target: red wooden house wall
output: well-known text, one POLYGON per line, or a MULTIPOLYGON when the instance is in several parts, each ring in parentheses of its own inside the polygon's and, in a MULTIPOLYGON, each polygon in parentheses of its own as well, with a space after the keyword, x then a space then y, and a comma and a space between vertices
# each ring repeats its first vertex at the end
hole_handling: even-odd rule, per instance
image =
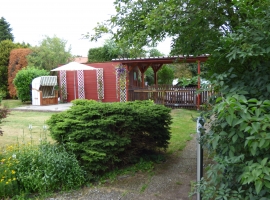
MULTIPOLYGON (((97 68, 103 68, 104 93, 104 97, 103 102, 118 102, 120 98, 117 98, 116 89, 116 80, 115 67, 120 63, 112 62, 106 62, 104 63, 88 63, 84 64, 86 65, 97 68)), ((84 73, 84 83, 85 99, 89 99, 98 100, 97 89, 97 79, 96 70, 88 70, 90 71, 85 70, 84 73)), ((68 95, 67 96, 68 103, 74 99, 74 73, 78 73, 75 71, 66 71, 67 91, 68 95)), ((78 100, 78 89, 77 74, 75 74, 76 82, 75 80, 76 86, 76 96, 78 100)))

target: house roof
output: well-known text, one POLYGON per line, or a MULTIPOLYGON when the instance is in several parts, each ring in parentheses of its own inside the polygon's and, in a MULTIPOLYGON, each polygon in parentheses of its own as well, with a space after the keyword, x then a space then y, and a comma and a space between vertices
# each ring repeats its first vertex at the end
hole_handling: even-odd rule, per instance
POLYGON ((86 57, 75 57, 74 60, 74 62, 79 62, 77 63, 83 64, 88 62, 88 58, 86 57))

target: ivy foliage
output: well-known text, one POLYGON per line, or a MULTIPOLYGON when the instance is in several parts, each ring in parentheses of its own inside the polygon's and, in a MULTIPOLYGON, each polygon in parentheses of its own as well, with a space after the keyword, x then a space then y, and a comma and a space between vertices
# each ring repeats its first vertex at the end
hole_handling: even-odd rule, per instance
POLYGON ((41 76, 44 76, 49 75, 49 72, 45 71, 47 70, 42 70, 32 67, 27 67, 17 72, 16 77, 15 77, 13 82, 16 88, 18 98, 23 102, 32 100, 32 89, 31 85, 34 78, 41 76))
POLYGON ((75 100, 72 107, 67 111, 52 115, 52 116, 47 122, 50 128, 50 132, 52 136, 57 142, 67 144, 67 149, 75 154, 82 165, 90 172, 96 175, 99 173, 121 166, 138 161, 140 155, 146 151, 154 151, 160 149, 167 149, 170 136, 170 124, 172 123, 169 109, 163 106, 157 105, 150 101, 139 102, 113 103, 102 103, 89 100, 75 100))

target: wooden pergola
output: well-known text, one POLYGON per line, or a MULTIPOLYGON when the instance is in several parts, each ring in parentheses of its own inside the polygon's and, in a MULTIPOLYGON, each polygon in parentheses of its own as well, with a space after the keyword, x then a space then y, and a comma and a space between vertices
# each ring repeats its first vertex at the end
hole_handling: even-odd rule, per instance
MULTIPOLYGON (((135 67, 139 67, 138 68, 141 73, 141 87, 144 88, 145 86, 144 74, 149 67, 152 67, 154 74, 154 83, 156 87, 157 85, 157 73, 161 68, 164 64, 183 63, 197 63, 198 67, 198 75, 200 75, 200 67, 201 63, 206 61, 210 55, 206 54, 194 57, 196 56, 181 56, 161 57, 149 57, 131 58, 127 58, 113 59, 112 62, 115 62, 122 63, 122 65, 126 66, 126 67, 129 72, 133 70, 135 67)), ((200 99, 198 94, 197 96, 197 104, 199 107, 200 103, 200 99)), ((198 88, 200 88, 200 78, 198 78, 198 88)))

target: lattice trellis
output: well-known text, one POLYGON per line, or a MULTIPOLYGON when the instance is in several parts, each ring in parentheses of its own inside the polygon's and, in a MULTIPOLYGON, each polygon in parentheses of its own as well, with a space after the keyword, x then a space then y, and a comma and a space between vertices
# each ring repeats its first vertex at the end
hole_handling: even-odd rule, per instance
POLYGON ((62 101, 66 101, 67 99, 67 86, 66 75, 66 71, 60 71, 60 81, 61 95, 62 101))
POLYGON ((97 80, 97 92, 99 101, 102 101, 100 100, 104 99, 104 87, 103 72, 103 68, 99 68, 96 70, 97 80))
POLYGON ((116 87, 117 99, 119 95, 119 101, 122 102, 126 102, 127 100, 127 95, 126 84, 126 80, 127 72, 124 66, 121 65, 121 66, 116 67, 116 87))
POLYGON ((77 89, 78 87, 78 98, 81 99, 85 99, 85 95, 84 84, 84 74, 83 70, 77 70, 77 75, 78 85, 77 89))

